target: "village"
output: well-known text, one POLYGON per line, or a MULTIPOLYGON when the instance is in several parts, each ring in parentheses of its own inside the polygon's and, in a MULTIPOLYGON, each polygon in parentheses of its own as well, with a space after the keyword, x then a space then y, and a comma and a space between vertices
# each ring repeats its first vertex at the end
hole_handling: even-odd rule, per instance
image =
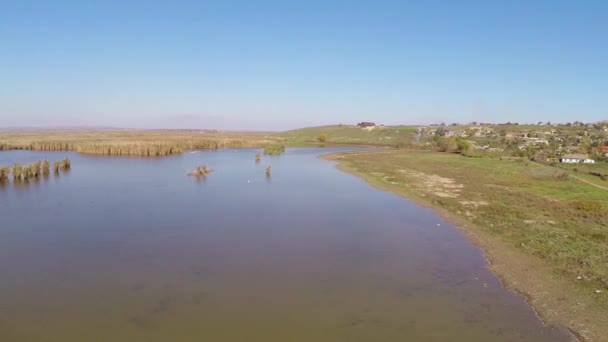
MULTIPOLYGON (((437 124, 417 127, 416 142, 427 148, 443 152, 458 152, 470 156, 501 155, 519 157, 526 157, 532 160, 573 164, 581 163, 588 164, 608 161, 608 121, 593 123, 584 123, 576 121, 574 123, 556 124, 540 122, 534 125, 513 123, 496 124, 472 122, 468 124, 437 124)), ((389 126, 377 125, 372 122, 361 122, 356 125, 365 130, 382 129, 389 126)))

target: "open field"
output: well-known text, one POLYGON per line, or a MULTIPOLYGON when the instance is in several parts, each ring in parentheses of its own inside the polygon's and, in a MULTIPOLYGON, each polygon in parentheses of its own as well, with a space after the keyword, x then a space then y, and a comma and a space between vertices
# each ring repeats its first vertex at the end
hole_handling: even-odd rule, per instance
POLYGON ((290 145, 331 144, 373 145, 382 146, 406 146, 411 145, 411 141, 417 130, 416 126, 383 126, 368 130, 350 125, 334 125, 328 126, 310 127, 279 133, 276 136, 284 140, 286 144, 290 145))
POLYGON ((238 132, 219 132, 168 130, 120 130, 118 131, 46 131, 24 132, 0 132, 0 150, 18 149, 31 150, 68 150, 87 154, 116 155, 159 156, 177 154, 189 149, 245 148, 250 147, 262 147, 277 140, 270 133, 238 132))
POLYGON ((341 169, 361 176, 374 186, 399 194, 435 208, 458 223, 478 243, 485 249, 494 269, 508 285, 528 295, 531 302, 545 319, 568 326, 585 338, 595 340, 594 336, 605 336, 608 316, 608 199, 608 191, 595 187, 572 178, 567 170, 531 162, 482 158, 470 158, 444 153, 429 153, 401 150, 344 153, 325 157, 337 161, 341 169))

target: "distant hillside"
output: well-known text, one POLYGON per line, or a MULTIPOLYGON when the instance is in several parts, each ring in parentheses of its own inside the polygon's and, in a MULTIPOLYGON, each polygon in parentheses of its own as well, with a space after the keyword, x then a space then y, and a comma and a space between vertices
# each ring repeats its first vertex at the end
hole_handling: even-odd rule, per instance
POLYGON ((378 126, 371 128, 362 128, 351 125, 332 125, 330 126, 324 126, 303 128, 284 132, 276 134, 279 138, 284 139, 285 143, 293 145, 326 143, 331 144, 356 144, 386 146, 398 146, 410 144, 417 130, 417 126, 378 126))

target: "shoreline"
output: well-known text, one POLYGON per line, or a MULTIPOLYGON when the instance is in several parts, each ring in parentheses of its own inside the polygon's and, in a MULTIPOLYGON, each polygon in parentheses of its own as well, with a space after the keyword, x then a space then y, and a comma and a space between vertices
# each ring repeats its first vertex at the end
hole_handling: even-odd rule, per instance
POLYGON ((550 267, 540 260, 517 249, 499 237, 485 232, 472 223, 450 211, 433 203, 428 198, 392 188, 389 183, 383 182, 371 175, 359 170, 342 157, 340 152, 321 155, 321 159, 334 162, 337 169, 357 177, 376 189, 388 192, 432 210, 465 234, 470 242, 480 249, 487 263, 487 267, 500 281, 505 289, 522 296, 526 302, 544 324, 559 327, 569 331, 574 340, 585 341, 600 341, 603 337, 608 336, 608 321, 605 310, 600 307, 587 296, 555 274, 550 267))

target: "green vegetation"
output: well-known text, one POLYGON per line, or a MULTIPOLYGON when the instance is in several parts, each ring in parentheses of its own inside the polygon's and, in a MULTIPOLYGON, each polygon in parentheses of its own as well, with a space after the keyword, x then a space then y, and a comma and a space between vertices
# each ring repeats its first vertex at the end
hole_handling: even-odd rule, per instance
POLYGON ((267 166, 266 170, 265 171, 267 177, 270 177, 271 175, 271 166, 267 166))
POLYGON ((261 161, 261 157, 260 153, 256 153, 255 158, 255 162, 258 163, 261 161))
POLYGON ((275 144, 270 144, 265 146, 264 149, 264 154, 266 155, 277 156, 285 152, 285 145, 278 143, 273 143, 275 144))
POLYGON ((340 144, 363 145, 388 146, 401 147, 410 145, 417 129, 415 126, 379 126, 368 129, 350 125, 335 125, 331 126, 312 127, 293 130, 277 134, 277 137, 281 138, 285 144, 292 146, 303 146, 323 144, 340 144))
POLYGON ((197 176, 195 177, 205 176, 212 172, 213 170, 208 167, 204 165, 203 166, 199 166, 194 170, 188 173, 189 176, 197 176))
POLYGON ((326 133, 321 133, 321 135, 319 135, 318 140, 321 143, 326 143, 328 141, 328 137, 326 133))
POLYGON ((124 130, 120 131, 80 131, 18 132, 0 132, 0 150, 51 150, 74 151, 86 154, 121 156, 163 156, 181 153, 185 150, 194 149, 247 148, 259 147, 280 140, 267 133, 234 132, 196 131, 147 130, 124 130))

